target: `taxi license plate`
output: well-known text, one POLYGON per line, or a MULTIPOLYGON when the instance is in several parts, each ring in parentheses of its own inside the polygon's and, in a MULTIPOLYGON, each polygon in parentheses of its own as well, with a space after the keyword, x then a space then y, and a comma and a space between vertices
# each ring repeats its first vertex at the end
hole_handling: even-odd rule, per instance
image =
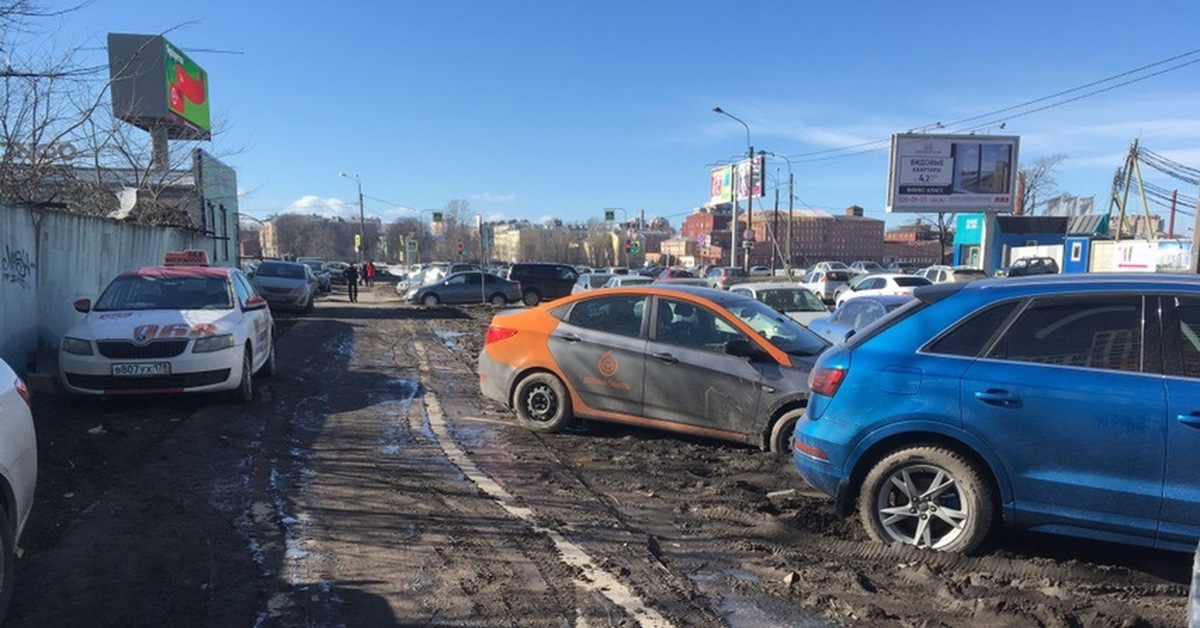
POLYGON ((157 362, 155 363, 133 363, 113 364, 111 367, 113 376, 120 377, 146 377, 164 375, 169 375, 171 371, 169 362, 157 362))

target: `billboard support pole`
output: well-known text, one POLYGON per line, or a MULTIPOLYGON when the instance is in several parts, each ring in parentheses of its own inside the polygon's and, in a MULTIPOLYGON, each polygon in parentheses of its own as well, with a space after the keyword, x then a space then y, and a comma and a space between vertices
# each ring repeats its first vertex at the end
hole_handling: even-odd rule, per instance
POLYGON ((162 172, 166 172, 170 168, 169 154, 168 129, 166 125, 160 123, 156 123, 150 127, 151 143, 151 163, 152 169, 162 172))

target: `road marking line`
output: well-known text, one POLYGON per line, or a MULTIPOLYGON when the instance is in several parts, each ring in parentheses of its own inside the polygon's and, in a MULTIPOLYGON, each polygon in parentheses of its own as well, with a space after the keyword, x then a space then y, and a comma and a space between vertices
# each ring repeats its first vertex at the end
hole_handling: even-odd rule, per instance
MULTIPOLYGON (((556 531, 535 523, 532 509, 513 505, 514 498, 493 479, 479 469, 451 437, 437 395, 427 388, 424 400, 432 428, 438 442, 448 459, 484 492, 495 500, 499 506, 511 515, 522 519, 536 532, 547 536, 552 540, 559 552, 563 562, 578 569, 584 577, 575 579, 576 584, 585 590, 599 593, 612 602, 626 611, 642 626, 649 628, 673 628, 673 624, 653 609, 647 607, 640 597, 623 584, 616 576, 598 567, 594 559, 580 547, 568 540, 556 531)), ((424 373, 430 372, 424 344, 418 341, 413 346, 418 359, 419 370, 424 373)))

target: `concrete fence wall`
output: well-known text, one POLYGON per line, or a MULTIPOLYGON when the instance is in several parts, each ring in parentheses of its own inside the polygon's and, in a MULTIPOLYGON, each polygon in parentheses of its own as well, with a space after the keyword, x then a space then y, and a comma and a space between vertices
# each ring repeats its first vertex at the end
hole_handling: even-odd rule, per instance
POLYGON ((128 268, 160 264, 166 251, 211 248, 209 239, 198 232, 130 223, 45 209, 0 207, 0 356, 22 375, 35 370, 49 368, 64 333, 81 315, 72 308, 73 300, 86 297, 94 299, 117 273, 128 268))

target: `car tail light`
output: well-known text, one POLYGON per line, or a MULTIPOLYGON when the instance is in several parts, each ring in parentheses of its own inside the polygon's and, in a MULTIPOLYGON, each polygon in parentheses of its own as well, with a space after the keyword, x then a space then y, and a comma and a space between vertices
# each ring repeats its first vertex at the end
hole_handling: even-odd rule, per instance
POLYGON ((832 397, 836 392, 845 378, 847 371, 841 368, 816 368, 810 374, 810 388, 813 393, 828 397, 832 397))
POLYGON ((31 395, 25 383, 18 377, 14 382, 14 387, 19 396, 26 402, 26 404, 31 406, 31 395))
POLYGON ((494 326, 489 326, 485 338, 485 346, 514 336, 517 334, 517 330, 509 328, 494 326))

